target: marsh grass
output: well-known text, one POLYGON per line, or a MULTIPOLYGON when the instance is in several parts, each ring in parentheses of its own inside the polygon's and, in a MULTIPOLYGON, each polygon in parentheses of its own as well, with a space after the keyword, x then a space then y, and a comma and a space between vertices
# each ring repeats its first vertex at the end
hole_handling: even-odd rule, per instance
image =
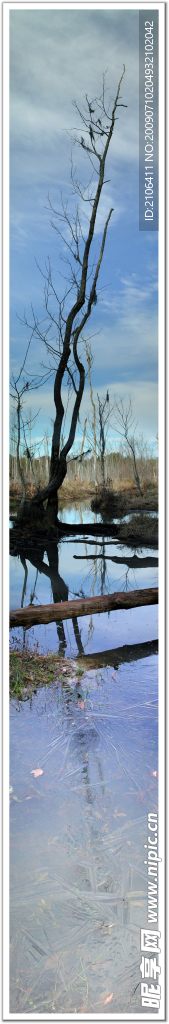
POLYGON ((20 699, 26 699, 36 692, 39 687, 46 686, 51 686, 61 682, 66 683, 66 677, 77 676, 77 684, 79 679, 83 675, 83 670, 77 666, 77 670, 73 665, 71 660, 67 659, 65 664, 65 659, 58 655, 55 656, 49 653, 45 656, 40 654, 36 651, 32 652, 27 647, 23 650, 15 649, 10 651, 10 681, 9 685, 10 695, 14 695, 20 699))

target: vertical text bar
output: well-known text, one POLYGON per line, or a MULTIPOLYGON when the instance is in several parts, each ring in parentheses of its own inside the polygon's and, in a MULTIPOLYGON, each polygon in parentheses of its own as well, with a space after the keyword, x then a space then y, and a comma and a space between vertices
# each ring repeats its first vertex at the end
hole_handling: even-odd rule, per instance
POLYGON ((139 10, 139 16, 139 230, 158 230, 158 10, 139 10))

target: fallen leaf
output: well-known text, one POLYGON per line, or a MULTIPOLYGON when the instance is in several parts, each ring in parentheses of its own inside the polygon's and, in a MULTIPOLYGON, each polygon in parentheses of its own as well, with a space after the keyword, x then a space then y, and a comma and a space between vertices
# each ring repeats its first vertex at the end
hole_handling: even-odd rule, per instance
POLYGON ((152 773, 151 771, 151 775, 158 778, 158 772, 157 771, 153 771, 152 773))
POLYGON ((48 875, 48 871, 44 872, 46 873, 41 873, 37 880, 37 884, 38 883, 44 880, 47 876, 48 875))
POLYGON ((38 777, 38 776, 43 774, 43 770, 39 768, 37 769, 35 769, 30 772, 30 774, 34 774, 34 777, 38 777))
POLYGON ((111 1001, 113 997, 113 993, 111 993, 104 1001, 104 1005, 111 1001))
POLYGON ((126 813, 122 812, 117 812, 116 810, 113 816, 116 817, 114 818, 121 816, 119 817, 124 816, 122 817, 126 816, 126 813))
POLYGON ((82 708, 83 710, 84 708, 84 702, 82 701, 78 701, 78 706, 82 708))

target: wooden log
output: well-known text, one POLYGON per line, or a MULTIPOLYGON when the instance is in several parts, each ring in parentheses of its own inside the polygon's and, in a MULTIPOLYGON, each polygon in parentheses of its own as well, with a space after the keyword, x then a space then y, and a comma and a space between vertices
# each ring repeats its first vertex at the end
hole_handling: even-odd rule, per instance
POLYGON ((158 603, 158 587, 155 588, 143 589, 135 591, 125 592, 115 592, 111 594, 79 599, 38 606, 30 605, 24 608, 10 611, 10 627, 22 625, 26 628, 30 628, 34 624, 45 624, 50 622, 99 613, 112 610, 125 609, 147 605, 152 605, 158 603))

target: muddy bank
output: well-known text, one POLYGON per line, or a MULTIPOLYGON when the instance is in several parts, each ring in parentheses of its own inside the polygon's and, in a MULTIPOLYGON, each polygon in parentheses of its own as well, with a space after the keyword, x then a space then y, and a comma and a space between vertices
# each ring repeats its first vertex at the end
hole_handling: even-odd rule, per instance
POLYGON ((153 512, 158 512, 158 495, 157 488, 153 487, 146 490, 141 498, 136 487, 131 489, 114 492, 110 490, 105 491, 99 491, 92 500, 91 507, 92 511, 101 513, 104 521, 107 517, 114 518, 126 515, 133 511, 144 512, 142 511, 153 512))

